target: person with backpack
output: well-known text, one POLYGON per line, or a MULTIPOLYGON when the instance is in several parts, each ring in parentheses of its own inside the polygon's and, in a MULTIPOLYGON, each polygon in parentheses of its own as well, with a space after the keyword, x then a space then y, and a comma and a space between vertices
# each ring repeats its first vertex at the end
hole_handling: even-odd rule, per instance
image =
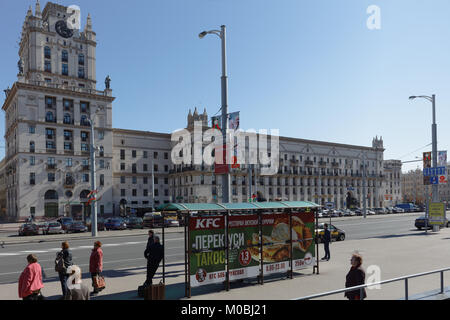
POLYGON ((61 283, 62 292, 63 296, 60 298, 63 300, 67 294, 67 282, 69 275, 67 272, 67 268, 72 265, 73 265, 72 258, 72 254, 69 249, 69 245, 67 241, 66 241, 62 243, 62 249, 58 254, 57 252, 57 257, 55 261, 55 271, 58 272, 60 281, 61 283))
POLYGON ((94 247, 92 250, 90 258, 89 268, 90 274, 91 272, 92 284, 94 291, 90 293, 92 294, 90 295, 94 295, 98 293, 102 290, 104 289, 104 287, 100 288, 98 287, 98 283, 97 278, 102 277, 101 274, 103 267, 103 252, 101 248, 102 244, 99 240, 94 243, 94 247))
POLYGON ((44 287, 42 279, 42 269, 38 262, 37 257, 31 253, 27 258, 28 264, 20 276, 18 289, 19 297, 25 300, 39 300, 43 299, 43 297, 40 290, 44 287))

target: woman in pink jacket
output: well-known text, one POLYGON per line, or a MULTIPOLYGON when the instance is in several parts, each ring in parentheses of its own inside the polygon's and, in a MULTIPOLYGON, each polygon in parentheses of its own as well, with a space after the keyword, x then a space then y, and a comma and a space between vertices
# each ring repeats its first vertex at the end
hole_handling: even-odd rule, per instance
POLYGON ((96 276, 101 276, 101 274, 103 267, 103 253, 101 248, 102 244, 100 241, 96 241, 90 257, 89 270, 90 271, 92 280, 92 284, 94 288, 94 291, 90 293, 94 295, 96 294, 100 291, 104 289, 102 288, 97 288, 94 284, 95 282, 94 278, 98 277, 96 276))
POLYGON ((41 266, 37 263, 37 259, 35 255, 31 254, 27 256, 28 266, 24 270, 21 275, 19 279, 19 287, 18 289, 19 297, 25 300, 38 300, 41 296, 40 291, 44 286, 42 280, 42 271, 41 266))

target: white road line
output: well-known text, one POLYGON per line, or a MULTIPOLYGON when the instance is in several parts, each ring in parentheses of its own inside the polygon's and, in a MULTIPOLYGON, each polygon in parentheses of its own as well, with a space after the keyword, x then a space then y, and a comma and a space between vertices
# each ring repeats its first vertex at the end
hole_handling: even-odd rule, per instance
POLYGON ((21 254, 19 253, 0 253, 0 257, 3 256, 16 256, 21 254))
POLYGON ((35 250, 29 250, 25 251, 20 251, 19 253, 31 254, 36 253, 46 253, 49 251, 35 250))

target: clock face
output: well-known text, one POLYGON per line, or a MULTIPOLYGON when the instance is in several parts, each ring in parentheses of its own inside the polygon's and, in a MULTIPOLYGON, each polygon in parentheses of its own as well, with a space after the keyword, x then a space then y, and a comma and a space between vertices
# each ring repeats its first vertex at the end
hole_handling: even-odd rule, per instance
POLYGON ((55 25, 56 32, 61 36, 65 38, 69 38, 73 36, 73 30, 72 30, 68 28, 66 22, 63 20, 59 20, 55 25))

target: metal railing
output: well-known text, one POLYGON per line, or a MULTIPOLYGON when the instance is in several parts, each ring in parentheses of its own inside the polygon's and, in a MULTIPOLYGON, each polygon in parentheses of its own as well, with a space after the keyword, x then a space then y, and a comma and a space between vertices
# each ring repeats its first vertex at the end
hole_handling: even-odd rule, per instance
POLYGON ((363 296, 363 290, 366 288, 384 284, 401 281, 404 281, 405 300, 409 300, 409 296, 408 279, 415 278, 437 273, 440 273, 440 290, 439 294, 444 294, 444 272, 450 270, 450 266, 449 268, 440 269, 432 271, 410 275, 408 276, 400 277, 382 281, 374 283, 367 284, 341 289, 303 297, 291 299, 294 300, 308 300, 326 296, 342 293, 349 291, 353 291, 360 290, 360 297, 363 296))

